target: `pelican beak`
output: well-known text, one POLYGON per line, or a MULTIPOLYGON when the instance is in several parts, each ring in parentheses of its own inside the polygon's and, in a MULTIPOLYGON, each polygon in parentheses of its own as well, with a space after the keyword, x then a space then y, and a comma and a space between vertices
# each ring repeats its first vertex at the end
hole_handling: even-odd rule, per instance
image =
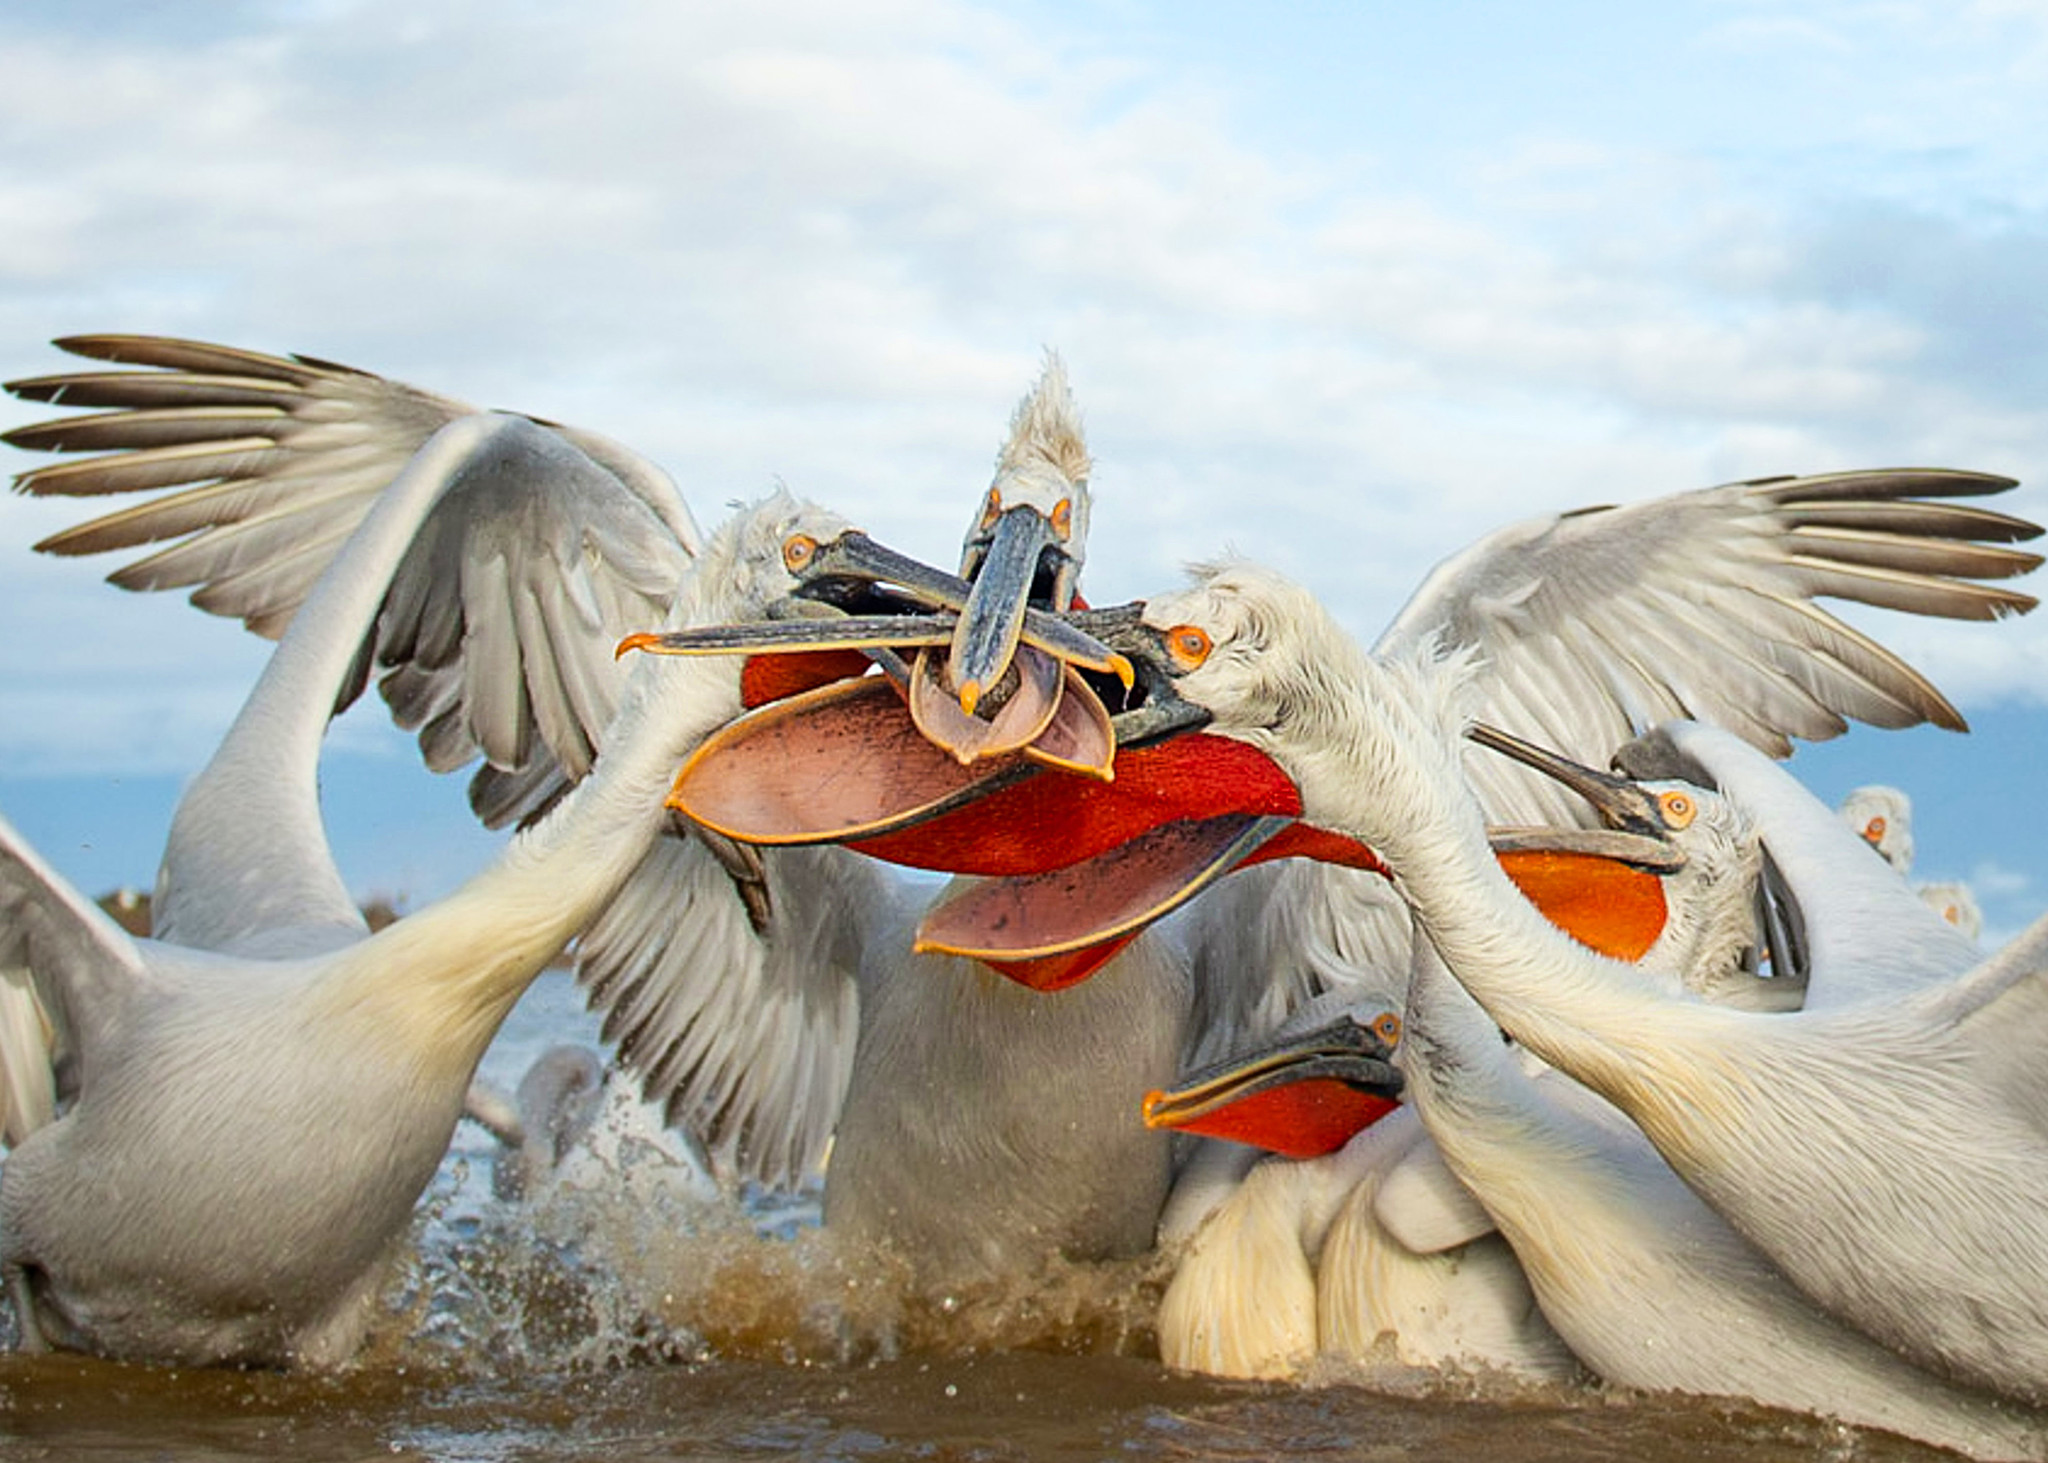
POLYGON ((914 826, 967 802, 989 788, 1028 775, 1034 768, 1020 757, 965 766, 926 740, 906 715, 901 693, 884 678, 866 676, 832 683, 766 704, 732 721, 700 743, 679 771, 666 802, 670 808, 730 839, 749 844, 794 845, 849 841, 914 826))
POLYGON ((1173 1090, 1149 1092, 1143 1103, 1143 1119, 1148 1127, 1179 1130, 1257 1146, 1295 1158, 1310 1158, 1333 1152, 1396 1106, 1404 1081, 1391 1059, 1400 1031, 1400 1018, 1386 1011, 1366 1022, 1349 1015, 1317 1030, 1189 1074, 1173 1090))
POLYGON ((1607 826, 1601 829, 1552 828, 1491 830, 1491 843, 1502 868, 1549 921, 1586 946, 1615 959, 1632 962, 1641 958, 1660 938, 1670 915, 1662 878, 1686 866, 1687 855, 1673 840, 1654 799, 1634 780, 1592 770, 1492 727, 1476 725, 1468 732, 1472 739, 1551 776, 1586 797, 1607 826))
MULTIPOLYGON (((1627 836, 1623 839, 1582 838, 1579 851, 1614 859, 1666 873, 1685 866, 1686 856, 1670 839, 1667 826, 1653 798, 1631 779, 1591 769, 1498 729, 1478 723, 1467 732, 1470 739, 1537 770, 1579 793, 1591 804, 1608 831, 1627 836)), ((1571 836, 1561 830, 1546 830, 1543 835, 1557 849, 1571 836)))
POLYGON ((1023 505, 999 512, 985 533, 972 538, 963 557, 963 570, 972 587, 950 642, 946 676, 962 712, 971 716, 984 695, 999 683, 1011 667, 1024 627, 1026 608, 1036 596, 1058 611, 1070 605, 1074 573, 1063 535, 1050 518, 1034 506, 1023 505))
MULTIPOLYGON (((685 765, 670 796, 670 807, 741 842, 785 844, 848 842, 875 856, 917 867, 980 874, 1036 872, 1102 851, 1225 787, 1254 788, 1264 812, 1280 790, 1294 794, 1263 756, 1232 742, 1227 752, 1172 740, 1206 722, 1207 712, 1179 695, 1134 606, 1045 619, 1074 638, 1101 646, 1107 636, 1132 652, 1110 651, 1131 678, 1123 687, 1101 672, 1060 667, 1068 686, 1054 717, 1034 741, 1015 753, 964 761, 928 741, 905 704, 912 691, 875 677, 837 681, 757 708, 707 738, 685 765), (1090 797, 1033 775, 1046 767, 1086 774, 1090 797), (1119 776, 1131 765, 1135 775, 1129 789, 1112 791, 1111 764, 1119 776)), ((887 615, 795 621, 633 637, 630 646, 671 653, 701 653, 767 644, 813 652, 836 643, 828 632, 856 621, 896 646, 928 649, 944 644, 950 616, 887 615)))
MULTIPOLYGON (((798 573, 796 596, 870 614, 886 604, 952 612, 946 643, 955 644, 976 619, 986 619, 990 571, 986 561, 973 582, 910 558, 857 531, 850 531, 819 547, 809 566, 798 573)), ((1035 608, 1020 600, 1004 640, 1004 658, 980 684, 984 695, 1008 668, 1008 657, 1020 641, 1081 669, 1113 675, 1128 688, 1134 675, 1129 659, 1085 628, 1086 615, 1069 617, 1035 608)), ((1063 611, 1072 594, 1068 589, 1068 600, 1055 603, 1063 611)), ((988 630, 968 632, 984 638, 988 630)), ((1028 596, 1030 575, 1023 585, 1028 596)))
POLYGON ((957 888, 930 908, 915 931, 914 950, 970 956, 998 966, 1073 954, 1109 941, 1123 942, 1236 867, 1294 821, 1278 815, 1225 815, 1212 818, 1176 820, 1144 831, 1096 857, 1038 873, 974 881, 957 888))
MULTIPOLYGON (((630 636, 620 647, 670 654, 758 654, 877 648, 890 651, 950 645, 969 614, 978 586, 884 546, 856 529, 816 546, 804 567, 794 572, 798 587, 761 621, 630 636)), ((1091 615, 1061 616, 1025 606, 1009 645, 1020 642, 1081 670, 1112 676, 1127 690, 1136 675, 1129 657, 1106 644, 1086 627, 1091 615)))

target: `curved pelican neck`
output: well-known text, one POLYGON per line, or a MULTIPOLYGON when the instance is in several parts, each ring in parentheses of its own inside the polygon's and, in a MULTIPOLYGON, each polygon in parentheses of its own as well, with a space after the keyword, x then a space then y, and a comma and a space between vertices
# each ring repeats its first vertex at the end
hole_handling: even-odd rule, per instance
POLYGON ((1562 1066, 1558 1053, 1570 1051, 1573 1071, 1617 1078, 1642 1071, 1641 1036, 1668 1026, 1664 1009, 1683 993, 1675 981, 1599 956, 1556 928, 1519 892, 1492 854, 1480 806, 1458 760, 1464 743, 1453 707, 1458 685, 1456 669, 1421 667, 1412 677, 1376 663, 1336 690, 1344 714, 1320 719, 1311 735, 1320 746, 1315 756, 1291 758, 1309 821, 1358 837, 1387 860, 1394 883, 1415 910, 1418 924, 1456 978, 1501 1026, 1546 1060, 1562 1066))
POLYGON ((434 1050, 435 1060, 473 1068, 505 1016, 533 979, 610 901, 668 826, 663 800, 678 765, 707 733, 740 711, 737 667, 719 659, 646 656, 634 667, 591 773, 539 822, 517 835, 494 863, 445 898, 381 931, 342 955, 327 986, 331 1001, 364 1008, 434 1050))
POLYGON ((379 497, 303 601, 219 747, 179 800, 160 865, 153 914, 155 933, 168 942, 227 949, 281 930, 326 927, 335 941, 355 938, 363 924, 330 853, 320 808, 317 775, 321 744, 335 707, 371 631, 394 574, 427 515, 458 471, 494 440, 540 431, 506 416, 474 416, 449 424, 428 441, 379 497))

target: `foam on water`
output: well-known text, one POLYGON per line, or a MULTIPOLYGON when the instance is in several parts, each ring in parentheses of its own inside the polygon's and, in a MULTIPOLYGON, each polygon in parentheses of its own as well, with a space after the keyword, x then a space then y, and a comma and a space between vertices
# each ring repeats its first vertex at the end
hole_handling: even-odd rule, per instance
MULTIPOLYGON (((360 1359, 337 1375, 193 1373, 67 1357, 0 1357, 0 1438, 26 1441, 48 1456, 199 1455, 264 1463, 326 1457, 633 1459, 903 1455, 1227 1459, 1276 1457, 1532 1463, 1555 1458, 1759 1462, 1793 1456, 1873 1463, 1948 1456, 1898 1439, 1734 1403, 1416 1370, 1387 1357, 1317 1362, 1298 1383, 1225 1383, 1170 1374, 1157 1364, 1153 1319, 1171 1262, 1062 1266, 988 1290, 919 1294, 896 1256, 846 1253, 818 1223, 818 1195, 721 1194, 662 1145, 612 1133, 552 1182, 511 1201, 493 1191, 498 1141, 464 1122, 416 1221, 408 1254, 387 1292, 387 1312, 360 1359)), ((548 1045, 597 1037, 568 976, 550 972, 514 1014, 481 1075, 507 1090, 548 1045)))
MULTIPOLYGON (((1154 1257, 1121 1264, 1059 1264, 1000 1285, 920 1293, 901 1257, 864 1247, 856 1253, 819 1226, 820 1193, 721 1192, 680 1150, 649 1135, 650 1110, 627 1094, 607 1096, 597 1124, 552 1177, 516 1199, 501 1198, 493 1170, 522 1160, 476 1124, 464 1122, 422 1207, 409 1257, 391 1289, 388 1321, 375 1333, 365 1364, 419 1364, 472 1373, 541 1373, 681 1360, 743 1359, 807 1365, 847 1365, 917 1353, 970 1354, 1022 1349, 1069 1353, 1149 1355, 1157 1351, 1152 1322, 1167 1272, 1154 1257)), ((487 1056, 479 1078, 507 1091, 550 1045, 596 1039, 595 1026, 567 975, 552 971, 534 985, 487 1056)))

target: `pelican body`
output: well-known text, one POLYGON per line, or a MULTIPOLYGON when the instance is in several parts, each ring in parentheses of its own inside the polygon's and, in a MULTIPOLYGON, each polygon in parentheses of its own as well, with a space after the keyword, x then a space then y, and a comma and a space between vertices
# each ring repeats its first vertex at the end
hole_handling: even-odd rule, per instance
MULTIPOLYGON (((26 966, 76 1057, 79 1087, 70 1108, 15 1147, 0 1178, 0 1253, 24 1310, 26 1340, 179 1363, 335 1364, 357 1348, 414 1203, 438 1167, 479 1058, 526 985, 615 894, 668 824, 660 800, 678 758, 739 706, 733 668, 654 661, 632 668, 593 772, 458 891, 373 935, 365 933, 333 867, 320 826, 314 774, 321 729, 356 677, 363 642, 384 606, 393 571, 445 500, 539 483, 604 494, 618 484, 556 435, 520 418, 476 414, 442 427, 373 505, 300 608, 222 746, 180 804, 164 866, 165 911, 181 942, 131 939, 77 896, 10 832, 0 866, 10 965, 26 966)), ((676 598, 674 623, 744 613, 788 590, 780 545, 800 527, 831 537, 844 524, 782 496, 744 513, 707 550, 702 574, 676 598)))
MULTIPOLYGON (((1149 1246, 1171 1144, 1131 1118, 1142 1092, 1171 1078, 1188 1004, 1185 975, 1166 951, 1133 951, 1076 1001, 1051 1003, 972 961, 909 954, 911 918, 922 896, 839 850, 780 849, 749 858, 699 826, 686 841, 655 841, 578 941, 579 974, 620 1058, 674 1123, 701 1135, 722 1172, 781 1186, 805 1181, 834 1140, 827 1202, 835 1229, 887 1241, 943 1275, 1035 1266, 1052 1254, 1127 1255, 1149 1246)), ((143 368, 13 382, 19 396, 115 410, 20 428, 8 440, 25 447, 105 453, 24 472, 24 491, 95 494, 196 483, 52 537, 42 548, 77 555, 179 538, 116 573, 126 588, 198 587, 196 602, 273 635, 306 613, 306 565, 323 559, 435 429, 475 416, 473 407, 345 367, 180 341, 107 335, 63 341, 74 352, 143 368)), ((471 495, 466 526, 440 520, 409 549, 376 622, 374 669, 400 723, 418 729, 428 765, 447 771, 482 753, 470 797, 487 824, 534 820, 591 770, 619 694, 611 646, 662 621, 703 540, 660 470, 590 433, 526 423, 537 441, 550 433, 628 490, 578 498, 578 513, 558 518, 509 489, 471 495)), ((1088 527, 1087 456, 1062 369, 1054 358, 1020 407, 962 555, 973 582, 957 608, 954 690, 976 681, 949 726, 974 731, 1011 681, 1010 656, 1049 656, 1032 634, 1033 603, 1071 604, 1088 527)), ((182 942, 222 944, 221 921, 172 894, 163 932, 182 942)), ((177 849, 231 846, 239 810, 181 820, 177 849)), ((275 889, 249 928, 277 954, 282 913, 308 909, 302 890, 275 889)), ((305 937, 324 946, 359 937, 336 885, 315 907, 332 927, 305 937)), ((843 538, 819 531, 804 548, 832 560, 843 538)), ((766 603, 733 596, 723 618, 745 620, 766 603)))
MULTIPOLYGON (((1483 819, 1458 761, 1470 667, 1460 659, 1376 660, 1358 651, 1306 594, 1246 565, 1209 572, 1193 590, 1149 601, 1144 620, 1169 644, 1190 624, 1214 647, 1177 682, 1180 694, 1212 710, 1214 730, 1260 747, 1296 782, 1307 819, 1362 840, 1385 855, 1424 935, 1451 972, 1519 1042, 1625 1111, 1683 1180, 1816 1305, 1941 1377, 2038 1405, 2048 1385, 2048 1146, 2032 1021, 2041 1005, 2035 974, 2048 965, 2048 921, 1984 964, 1953 974, 1969 943, 1869 859, 1899 897, 1831 911, 1825 900, 1806 904, 1815 955, 1810 990, 1829 991, 1827 974, 1878 995, 1839 1003, 1825 995, 1800 1012, 1763 1014, 1703 1005, 1569 940, 1522 898, 1491 855, 1483 819)), ((1680 740, 1724 750, 1732 764, 1760 777, 1772 764, 1729 734, 1699 727, 1680 740)), ((1777 857, 1790 879, 1826 880, 1783 839, 1777 857)), ((1854 837, 1822 808, 1835 838, 1854 837)), ((1755 814, 1761 800, 1732 794, 1755 814)))
MULTIPOLYGON (((674 1118, 702 1132, 715 1158, 774 1181, 815 1165, 858 1067, 833 1165, 840 1221, 862 1207, 913 1243, 943 1226, 959 1153, 986 1156, 998 1192, 1027 1196, 1059 1165, 1054 1194, 1084 1215, 1121 1210, 1123 1188, 1148 1194, 1153 1167, 1123 1164, 1123 1148, 1047 1144, 1036 1111, 1055 1087, 1054 1124, 1095 1109, 1079 1093, 1160 1084, 1176 1064, 1139 1072, 1176 1038, 1200 1045, 1285 1012, 1292 989, 1213 986, 1197 974, 1192 996, 1158 963, 1104 1014, 1148 1013, 1116 1041, 1094 1040, 1002 989, 986 966, 935 962, 961 980, 922 1000, 881 991, 892 961, 865 955, 866 922, 794 914, 823 883, 823 910, 866 906, 873 881, 784 857, 725 857, 775 908, 768 938, 738 911, 723 869, 700 856, 720 843, 703 831, 680 851, 657 844, 581 943, 581 973, 622 1055, 674 1118), (1064 1061, 1021 1116, 980 1104, 985 1070, 1029 1072, 1041 1044, 1064 1061), (942 1135, 927 1105, 961 1098, 972 1103, 942 1135), (887 1162, 915 1177, 866 1183, 887 1162)), ((1530 524, 1493 536, 1435 572, 1382 640, 1383 650, 1436 641, 1480 645, 1504 671, 1493 689, 1560 745, 1611 747, 1636 715, 1704 706, 1766 743, 1835 733, 1850 715, 1890 725, 1960 719, 1923 678, 1809 602, 1824 593, 1933 613, 1988 615, 2025 598, 1962 580, 2020 573, 2032 557, 1985 545, 2027 536, 2032 526, 1966 506, 1901 501, 1914 492, 1954 498, 2011 486, 1981 475, 1907 472, 1759 482, 1530 524), (1596 612, 1639 622, 1683 600, 1689 632, 1631 660, 1601 652, 1582 628, 1596 612), (1624 562, 1636 572, 1627 583, 1586 569, 1624 562), (1568 689, 1546 701, 1531 689, 1551 682, 1568 689)), ((63 343, 76 352, 165 369, 14 382, 18 395, 124 409, 10 432, 18 446, 114 451, 22 475, 28 492, 103 492, 221 479, 78 527, 43 547, 83 553, 192 534, 117 574, 130 588, 199 584, 198 602, 273 634, 297 607, 304 567, 433 427, 470 409, 345 368, 144 337, 89 337, 63 343)), ((384 692, 436 768, 485 754, 471 797, 488 822, 534 819, 585 771, 608 719, 611 680, 558 648, 599 626, 615 635, 661 618, 688 554, 688 516, 651 468, 615 445, 561 428, 562 438, 636 492, 641 530, 591 542, 552 520, 545 535, 494 516, 489 552, 435 545, 466 572, 460 606, 438 602, 432 574, 408 575, 392 600, 399 633, 379 633, 384 692), (586 579, 589 560, 624 572, 586 579)), ((1057 451, 1002 455, 992 497, 965 550, 995 631, 970 630, 971 604, 948 627, 952 710, 980 721, 996 692, 983 682, 1017 644, 1015 593, 1067 602, 1086 524, 1085 459, 1077 434, 1057 451)), ((1061 426, 1070 411, 1062 383, 1019 410, 1012 441, 1061 426)), ((1501 814, 1535 822, 1553 802, 1527 788, 1498 787, 1501 814)), ((1021 1245, 1041 1229, 1028 1215, 1012 1231, 1021 1245)))

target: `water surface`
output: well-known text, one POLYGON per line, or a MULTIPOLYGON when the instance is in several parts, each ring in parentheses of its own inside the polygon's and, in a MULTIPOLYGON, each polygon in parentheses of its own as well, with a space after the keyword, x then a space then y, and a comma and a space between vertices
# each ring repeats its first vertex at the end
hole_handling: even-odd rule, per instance
MULTIPOLYGON (((515 1206, 491 1197, 492 1139, 465 1123, 421 1212, 414 1258, 390 1296, 390 1314, 359 1364, 333 1376, 144 1367, 77 1357, 0 1357, 0 1459, 8 1460, 562 1460, 1116 1460, 1339 1459, 1402 1463, 1616 1460, 1776 1463, 1788 1458, 1921 1461, 1950 1455, 1885 1436, 1733 1404, 1423 1377, 1394 1367, 1330 1369, 1305 1384, 1228 1383, 1171 1374, 1156 1361, 1149 1321, 1165 1276, 1152 1264, 1069 1271, 1008 1293, 906 1299, 900 1271, 882 1258, 838 1255, 803 1203, 746 1215, 687 1196, 560 1193, 515 1206)), ((595 1035, 566 976, 550 972, 515 1012, 483 1072, 507 1090, 548 1042, 595 1035)))

